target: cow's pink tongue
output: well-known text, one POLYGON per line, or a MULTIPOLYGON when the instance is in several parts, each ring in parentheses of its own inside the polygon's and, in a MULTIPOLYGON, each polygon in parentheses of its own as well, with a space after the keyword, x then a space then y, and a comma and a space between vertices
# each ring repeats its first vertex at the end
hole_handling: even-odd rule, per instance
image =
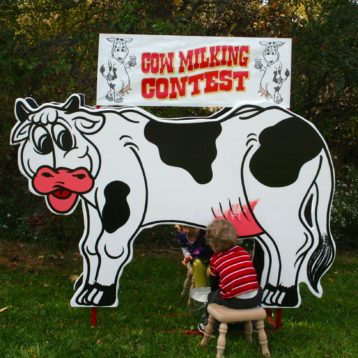
POLYGON ((52 191, 52 195, 59 199, 66 199, 70 197, 72 192, 70 190, 64 189, 59 189, 57 190, 53 192, 52 191))
POLYGON ((57 190, 49 194, 48 195, 48 201, 53 210, 54 210, 59 213, 64 213, 68 212, 73 208, 77 201, 78 195, 78 194, 65 189, 60 189, 62 190, 57 190))

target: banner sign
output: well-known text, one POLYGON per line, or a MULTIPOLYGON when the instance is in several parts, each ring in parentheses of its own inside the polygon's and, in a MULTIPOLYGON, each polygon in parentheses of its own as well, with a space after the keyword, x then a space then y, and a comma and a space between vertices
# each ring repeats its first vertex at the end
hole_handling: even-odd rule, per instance
POLYGON ((97 105, 178 106, 201 107, 206 106, 231 107, 241 103, 256 103, 269 102, 286 108, 290 108, 291 50, 291 39, 283 38, 254 38, 175 36, 135 35, 123 34, 100 34, 97 81, 97 105))

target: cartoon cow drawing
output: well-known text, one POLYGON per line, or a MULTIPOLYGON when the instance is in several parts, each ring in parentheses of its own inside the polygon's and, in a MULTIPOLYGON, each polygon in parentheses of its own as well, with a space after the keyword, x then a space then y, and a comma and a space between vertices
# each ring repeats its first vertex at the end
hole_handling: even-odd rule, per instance
POLYGON ((111 56, 108 60, 108 66, 107 71, 104 65, 101 66, 100 71, 103 77, 106 79, 110 89, 105 98, 109 101, 119 103, 123 101, 123 96, 130 91, 130 79, 127 70, 135 65, 135 58, 133 55, 127 63, 125 61, 129 53, 127 43, 133 40, 129 38, 106 38, 109 42, 113 43, 111 51, 111 56))
POLYGON ((16 122, 11 134, 11 144, 19 145, 18 162, 22 174, 28 178, 30 191, 45 198, 50 210, 58 214, 70 214, 78 203, 82 203, 85 230, 79 245, 83 259, 83 274, 76 284, 76 291, 71 301, 71 306, 118 306, 119 279, 125 266, 131 261, 133 241, 141 230, 160 224, 178 223, 203 228, 215 217, 233 221, 240 237, 255 237, 263 253, 259 263, 261 284, 264 291, 263 302, 266 307, 296 307, 300 304, 299 283, 305 282, 313 294, 319 297, 323 294, 320 279, 334 261, 335 245, 330 232, 329 219, 334 184, 334 177, 330 154, 322 137, 311 123, 291 112, 277 106, 244 105, 236 108, 222 110, 208 118, 186 118, 166 119, 157 117, 140 108, 130 107, 95 109, 84 105, 84 96, 75 94, 64 103, 49 103, 38 106, 32 98, 18 99, 15 106, 16 122))
POLYGON ((260 83, 260 87, 259 91, 267 100, 272 99, 275 103, 279 104, 284 100, 279 92, 283 84, 287 79, 289 77, 290 73, 287 68, 285 72, 285 77, 282 76, 282 64, 280 60, 279 47, 285 44, 282 42, 273 42, 260 41, 261 45, 265 46, 263 53, 263 57, 266 65, 262 64, 261 59, 256 59, 255 68, 256 68, 263 72, 260 83))

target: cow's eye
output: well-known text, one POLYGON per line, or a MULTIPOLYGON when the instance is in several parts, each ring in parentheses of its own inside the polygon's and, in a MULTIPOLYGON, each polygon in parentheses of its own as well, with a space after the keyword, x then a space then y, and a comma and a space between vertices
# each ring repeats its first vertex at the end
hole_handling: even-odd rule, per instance
POLYGON ((51 137, 47 130, 43 127, 39 126, 34 129, 33 134, 33 140, 35 147, 39 153, 44 154, 48 154, 52 152, 53 150, 53 145, 51 137))
POLYGON ((71 150, 74 146, 74 141, 70 131, 67 128, 60 124, 56 124, 53 128, 54 137, 55 141, 59 148, 65 151, 67 151, 71 150))

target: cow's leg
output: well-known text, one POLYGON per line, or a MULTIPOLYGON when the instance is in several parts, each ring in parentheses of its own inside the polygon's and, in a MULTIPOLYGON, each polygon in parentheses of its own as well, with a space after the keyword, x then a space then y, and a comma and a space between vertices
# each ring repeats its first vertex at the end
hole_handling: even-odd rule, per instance
POLYGON ((264 291, 263 301, 270 301, 272 295, 276 289, 278 285, 278 280, 279 274, 281 270, 281 264, 278 249, 273 240, 266 232, 256 237, 257 243, 255 243, 255 248, 254 261, 255 267, 260 278, 260 284, 264 291), (270 287, 274 288, 272 292, 270 289, 270 287))
POLYGON ((132 247, 133 240, 135 239, 135 234, 132 234, 132 237, 129 241, 124 231, 119 230, 116 236, 104 234, 101 238, 98 244, 98 250, 100 257, 100 265, 96 279, 96 283, 86 297, 86 303, 95 306, 117 306, 118 304, 117 298, 118 284, 119 277, 120 277, 126 264, 127 264, 131 261, 133 252, 132 247))
POLYGON ((278 212, 282 220, 285 220, 285 225, 290 225, 292 231, 289 229, 286 230, 278 228, 282 223, 272 221, 268 226, 270 231, 267 235, 272 243, 276 246, 276 250, 268 252, 265 258, 265 265, 269 265, 270 267, 265 285, 263 287, 264 291, 263 296, 263 303, 268 306, 275 306, 294 307, 299 304, 298 281, 298 277, 303 257, 299 255, 304 251, 311 240, 309 232, 305 230, 300 224, 298 218, 292 218, 292 220, 286 216, 281 215, 282 213, 278 212))
POLYGON ((283 100, 283 99, 280 93, 279 92, 279 91, 281 87, 281 86, 278 85, 274 87, 274 92, 275 90, 274 94, 273 99, 275 103, 280 104, 283 100))
POLYGON ((123 92, 124 84, 122 80, 119 84, 118 88, 121 88, 117 90, 115 94, 115 102, 117 103, 121 103, 123 100, 123 92))
POLYGON ((270 265, 264 288, 263 303, 268 306, 296 307, 300 302, 299 289, 298 284, 303 276, 301 272, 307 270, 303 263, 305 257, 318 239, 318 232, 310 228, 305 217, 306 208, 310 205, 308 198, 316 176, 320 169, 320 160, 319 156, 304 164, 300 169, 299 177, 287 185, 279 185, 281 177, 274 177, 274 173, 269 173, 270 179, 263 177, 258 181, 252 174, 247 161, 244 166, 245 186, 247 201, 259 200, 253 212, 256 219, 264 231, 266 235, 260 237, 267 246, 265 257, 265 265, 270 265))
POLYGON ((109 82, 109 85, 110 89, 106 96, 106 99, 109 101, 113 101, 115 97, 115 95, 114 84, 111 82, 109 82))
POLYGON ((84 232, 79 245, 80 252, 83 258, 83 272, 75 284, 76 292, 73 297, 71 302, 71 306, 84 305, 84 298, 92 288, 95 283, 95 280, 98 268, 99 260, 99 256, 96 247, 99 236, 100 237, 102 230, 102 225, 100 216, 95 208, 84 202, 82 205, 84 221, 84 232))
MULTIPOLYGON (((103 231, 97 242, 96 249, 99 256, 99 262, 94 285, 84 298, 84 303, 91 306, 117 306, 118 302, 117 297, 118 280, 126 264, 129 263, 132 257, 132 243, 140 229, 145 213, 146 205, 146 189, 142 172, 137 172, 135 177, 137 181, 135 185, 128 180, 124 181, 115 181, 111 182, 104 188, 103 195, 98 195, 98 205, 102 208, 101 215, 103 231)), ((132 169, 135 169, 133 158, 131 158, 132 169)))

